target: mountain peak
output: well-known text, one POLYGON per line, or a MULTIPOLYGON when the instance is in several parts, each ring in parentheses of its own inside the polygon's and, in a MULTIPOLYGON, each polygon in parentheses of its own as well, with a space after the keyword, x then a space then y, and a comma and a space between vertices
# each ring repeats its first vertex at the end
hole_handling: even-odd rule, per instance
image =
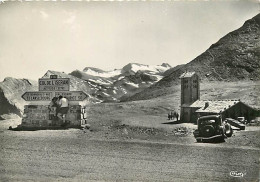
POLYGON ((161 67, 162 65, 162 67, 171 68, 171 66, 167 63, 162 63, 161 67))
POLYGON ((172 67, 169 64, 165 63, 164 63, 161 65, 148 65, 136 63, 130 63, 128 64, 122 68, 122 72, 136 73, 138 71, 143 71, 156 72, 160 71, 158 72, 164 72, 168 69, 172 67))
POLYGON ((11 77, 5 77, 3 81, 4 82, 10 81, 11 80, 15 80, 15 78, 11 77))
POLYGON ((99 73, 102 73, 106 71, 103 70, 98 68, 90 67, 86 67, 82 70, 85 72, 92 71, 99 73))

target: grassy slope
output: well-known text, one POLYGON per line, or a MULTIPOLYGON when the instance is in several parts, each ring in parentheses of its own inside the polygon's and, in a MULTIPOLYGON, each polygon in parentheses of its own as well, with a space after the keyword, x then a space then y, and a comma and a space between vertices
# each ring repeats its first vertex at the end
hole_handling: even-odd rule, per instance
MULTIPOLYGON (((98 123, 100 124, 109 125, 115 123, 122 123, 126 124, 132 121, 133 124, 137 120, 141 122, 140 118, 143 118, 145 120, 158 120, 157 123, 163 123, 167 119, 167 115, 171 110, 175 110, 179 112, 180 100, 180 85, 176 85, 171 88, 173 93, 163 96, 148 100, 133 101, 129 102, 117 103, 107 103, 91 105, 88 107, 89 111, 90 121, 94 126, 98 123)), ((260 82, 245 81, 243 82, 230 82, 223 84, 219 82, 201 83, 201 99, 210 99, 214 100, 219 99, 240 99, 244 102, 254 107, 260 107, 260 82)))
MULTIPOLYGON (((87 130, 79 131, 70 130, 72 135, 78 135, 82 138, 82 131, 88 139, 93 140, 101 139, 102 140, 142 140, 158 142, 183 143, 194 143, 195 141, 192 133, 197 126, 190 123, 179 124, 175 124, 168 120, 167 117, 168 112, 172 110, 178 110, 180 103, 180 86, 176 85, 171 94, 149 100, 145 100, 119 103, 108 103, 92 104, 87 107, 88 118, 88 122, 90 125, 91 132, 87 130)), ((231 82, 224 85, 219 82, 213 82, 209 83, 201 83, 201 99, 226 99, 240 99, 253 106, 259 106, 259 98, 258 94, 260 90, 260 82, 231 82)), ((259 127, 253 127, 257 130, 253 131, 238 132, 225 143, 222 145, 233 145, 254 146, 259 147, 259 142, 257 138, 260 134, 259 127)), ((9 125, 14 127, 21 122, 21 119, 12 126, 14 119, 1 128, 7 129, 9 125)), ((1 122, 0 128, 6 122, 1 122)))
MULTIPOLYGON (((195 141, 192 133, 196 127, 196 125, 186 123, 182 124, 174 124, 167 119, 167 114, 173 110, 179 110, 180 100, 180 86, 178 85, 172 87, 172 93, 164 96, 148 100, 144 100, 118 103, 104 103, 89 105, 88 108, 88 121, 94 133, 88 135, 92 138, 109 139, 119 139, 125 140, 132 139, 154 141, 160 142, 161 141, 171 142, 192 143, 195 141), (184 133, 177 132, 181 129, 185 131, 184 133)), ((201 83, 201 99, 239 99, 252 106, 259 107, 260 82, 248 82, 231 82, 224 84, 219 84, 223 82, 201 83)), ((259 136, 260 132, 258 131, 249 132, 250 137, 243 137, 245 133, 238 134, 230 139, 227 140, 227 144, 238 145, 240 141, 244 145, 255 146, 259 147, 258 140, 255 140, 256 136, 259 136), (250 140, 254 137, 254 141, 250 140)))

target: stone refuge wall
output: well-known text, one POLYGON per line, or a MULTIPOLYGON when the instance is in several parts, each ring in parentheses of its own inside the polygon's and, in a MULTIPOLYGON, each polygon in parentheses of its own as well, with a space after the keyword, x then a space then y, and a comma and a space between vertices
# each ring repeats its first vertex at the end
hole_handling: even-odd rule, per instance
MULTIPOLYGON (((59 127, 62 123, 59 121, 54 117, 56 112, 56 108, 54 107, 50 107, 47 105, 25 105, 24 108, 24 114, 22 120, 21 127, 59 127)), ((70 107, 69 105, 69 110, 66 116, 66 121, 70 122, 68 123, 70 124, 66 127, 80 127, 81 125, 86 123, 86 109, 80 105, 71 105, 70 107)))

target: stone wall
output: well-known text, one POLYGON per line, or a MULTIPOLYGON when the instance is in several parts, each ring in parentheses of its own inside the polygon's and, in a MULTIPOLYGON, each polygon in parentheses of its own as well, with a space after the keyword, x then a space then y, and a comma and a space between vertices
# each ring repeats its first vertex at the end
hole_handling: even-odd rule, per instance
MULTIPOLYGON (((55 117, 56 113, 56 108, 54 107, 50 107, 47 105, 25 105, 24 108, 24 113, 21 126, 24 127, 59 127, 62 123, 60 120, 55 117)), ((68 123, 67 127, 80 127, 81 125, 86 123, 86 109, 80 105, 71 105, 70 107, 69 105, 69 110, 66 116, 66 120, 68 123)))

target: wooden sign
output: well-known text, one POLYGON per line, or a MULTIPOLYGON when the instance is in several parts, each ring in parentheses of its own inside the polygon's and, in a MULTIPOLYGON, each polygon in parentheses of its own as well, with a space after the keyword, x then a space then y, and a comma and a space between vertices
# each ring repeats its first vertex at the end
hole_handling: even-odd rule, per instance
POLYGON ((39 79, 39 92, 25 92, 22 96, 22 98, 26 101, 50 101, 54 98, 52 97, 57 97, 61 96, 65 97, 70 101, 82 101, 88 97, 89 96, 85 93, 81 91, 69 91, 70 82, 70 78, 57 78, 57 75, 51 75, 51 78, 43 78, 39 79))
POLYGON ((70 101, 82 101, 88 97, 89 96, 85 93, 81 91, 70 91, 64 92, 65 91, 61 92, 55 92, 55 97, 59 97, 60 95, 67 98, 70 101))
POLYGON ((22 96, 22 98, 26 101, 51 101, 52 99, 52 93, 50 92, 25 92, 22 96))
POLYGON ((70 81, 70 79, 68 78, 62 78, 52 79, 46 78, 43 78, 39 79, 39 91, 69 91, 70 81))

